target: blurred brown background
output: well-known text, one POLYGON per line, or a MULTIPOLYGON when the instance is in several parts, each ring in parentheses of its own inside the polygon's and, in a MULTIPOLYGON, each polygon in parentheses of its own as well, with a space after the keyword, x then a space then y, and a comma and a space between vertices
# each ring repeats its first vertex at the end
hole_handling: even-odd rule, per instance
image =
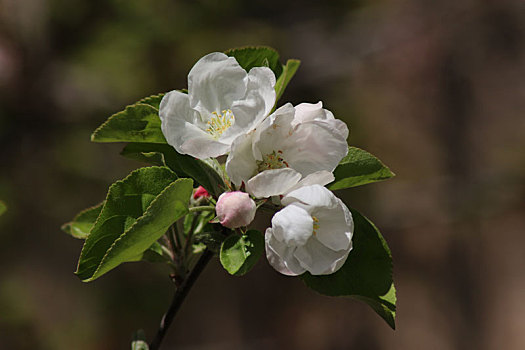
POLYGON ((10 208, 0 219, 0 349, 128 349, 132 332, 142 327, 151 339, 173 291, 165 267, 145 263, 125 265, 91 284, 82 284, 73 273, 82 243, 62 233, 58 228, 83 208, 100 202, 110 184, 141 164, 119 157, 120 145, 90 144, 90 132, 111 114, 144 96, 186 86, 186 76, 193 63, 204 54, 244 45, 266 44, 280 51, 282 59, 299 58, 303 63, 280 103, 321 101, 352 128, 349 143, 366 149, 387 163, 398 176, 392 180, 340 192, 346 203, 370 217, 382 231, 393 251, 398 298, 397 331, 392 331, 369 307, 356 301, 323 297, 305 288, 299 280, 278 275, 263 259, 244 279, 228 276, 214 260, 193 289, 167 337, 164 349, 487 349, 525 349, 525 214, 525 2, 518 0, 428 0, 288 2, 281 1, 201 0, 194 1, 86 0, 0 0, 0 196, 10 208))

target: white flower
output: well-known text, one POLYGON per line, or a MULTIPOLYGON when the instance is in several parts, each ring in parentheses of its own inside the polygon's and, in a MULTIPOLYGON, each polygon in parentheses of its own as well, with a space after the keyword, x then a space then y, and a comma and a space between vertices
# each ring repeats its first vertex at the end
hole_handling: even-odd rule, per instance
POLYGON ((322 108, 322 103, 314 104, 302 103, 294 108, 291 104, 287 104, 277 110, 262 122, 255 131, 239 137, 233 142, 231 152, 226 162, 226 170, 233 183, 239 186, 244 182, 249 193, 259 198, 284 194, 302 185, 315 184, 325 185, 333 180, 332 172, 349 150, 346 140, 348 136, 348 129, 345 123, 335 118, 331 112, 322 108))
POLYGON ((252 222, 255 216, 256 210, 256 203, 250 198, 248 194, 240 191, 234 191, 232 192, 227 192, 220 195, 217 202, 216 209, 217 217, 222 225, 229 228, 236 228, 246 226, 252 222))
POLYGON ((280 273, 293 276, 302 274, 307 271, 314 275, 321 275, 334 273, 344 264, 352 247, 352 238, 354 226, 351 213, 341 200, 336 197, 331 191, 319 185, 312 185, 303 187, 291 192, 281 200, 286 206, 272 217, 272 227, 267 229, 265 233, 266 253, 269 263, 280 273))
POLYGON ((162 130, 167 142, 175 148, 180 154, 188 154, 200 159, 219 156, 229 152, 232 141, 238 136, 246 133, 253 129, 269 114, 275 103, 275 76, 269 67, 254 67, 247 73, 238 63, 235 58, 217 52, 206 55, 197 62, 191 70, 188 76, 188 95, 178 91, 171 91, 164 96, 161 102, 159 112, 162 130))

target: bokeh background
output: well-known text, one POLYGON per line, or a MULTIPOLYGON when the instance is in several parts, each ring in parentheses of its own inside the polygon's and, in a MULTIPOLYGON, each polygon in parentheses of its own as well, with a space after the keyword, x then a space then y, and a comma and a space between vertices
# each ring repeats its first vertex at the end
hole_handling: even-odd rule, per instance
POLYGON ((195 61, 206 53, 246 45, 269 45, 280 51, 282 59, 299 58, 303 63, 281 102, 315 102, 320 101, 351 127, 350 144, 366 149, 384 161, 398 175, 393 180, 338 192, 347 204, 363 212, 377 224, 388 241, 394 257, 394 276, 398 293, 397 331, 392 331, 370 308, 354 300, 323 297, 305 288, 299 280, 278 275, 263 259, 244 279, 228 276, 216 261, 209 265, 189 296, 167 337, 164 349, 371 349, 525 349, 525 115, 525 2, 518 0, 269 1, 213 0, 176 1, 102 0, 0 0, 0 197, 10 208, 0 219, 0 349, 128 349, 132 332, 142 327, 151 340, 173 292, 165 267, 144 263, 126 264, 93 283, 84 284, 73 274, 82 243, 62 233, 58 228, 83 208, 100 202, 110 184, 141 164, 119 157, 120 145, 89 143, 90 133, 111 114, 145 96, 186 86, 186 75, 195 61))

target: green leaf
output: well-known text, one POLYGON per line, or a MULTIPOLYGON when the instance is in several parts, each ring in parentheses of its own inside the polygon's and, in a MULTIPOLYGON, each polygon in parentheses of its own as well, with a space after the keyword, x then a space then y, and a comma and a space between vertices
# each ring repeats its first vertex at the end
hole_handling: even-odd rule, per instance
POLYGON ((148 262, 155 263, 161 262, 163 263, 171 261, 163 254, 163 249, 161 244, 157 242, 154 242, 142 255, 140 259, 140 260, 148 262))
POLYGON ((120 154, 125 157, 131 159, 145 163, 153 165, 162 166, 168 166, 163 153, 162 154, 163 149, 167 151, 170 146, 168 145, 155 144, 143 143, 128 143, 125 147, 120 154), (147 151, 149 150, 156 150, 154 151, 147 151))
POLYGON ((334 171, 335 180, 327 187, 331 190, 335 190, 358 186, 387 179, 395 176, 387 166, 371 154, 361 149, 354 147, 349 147, 348 154, 341 161, 334 171))
POLYGON ((151 106, 158 110, 159 110, 160 103, 165 94, 166 93, 161 93, 159 94, 158 94, 147 97, 144 98, 135 103, 136 104, 140 103, 141 104, 146 104, 151 106))
POLYGON ((158 109, 148 104, 139 103, 126 107, 126 109, 111 116, 108 120, 95 130, 91 136, 91 141, 96 142, 144 142, 165 144, 166 142, 161 129, 161 122, 158 113, 158 109))
MULTIPOLYGON (((100 213, 105 202, 103 202, 95 206, 86 209, 80 212, 72 221, 65 224, 61 227, 62 230, 75 238, 82 239, 86 239, 95 223, 100 213)), ((162 247, 158 242, 154 242, 143 254, 141 258, 136 260, 141 260, 151 262, 165 262, 169 261, 163 253, 162 247)))
POLYGON ((140 168, 133 172, 126 178, 111 185, 103 208, 84 245, 81 253, 76 274, 85 282, 94 280, 124 262, 135 261, 142 259, 142 255, 154 242, 158 240, 175 221, 188 213, 189 200, 193 189, 193 181, 189 179, 179 179, 170 169, 163 167, 140 168))
POLYGON ((79 239, 84 239, 88 236, 98 217, 102 209, 104 202, 97 205, 86 209, 77 214, 73 220, 65 224, 61 228, 62 230, 72 236, 79 239))
POLYGON ((254 230, 249 230, 242 236, 235 234, 230 235, 222 244, 220 252, 220 260, 222 265, 230 274, 240 276, 246 274, 256 263, 260 257, 264 249, 264 238, 261 232, 254 230))
POLYGON ((194 234, 199 234, 206 231, 219 231, 225 228, 221 225, 215 225, 209 222, 215 217, 215 211, 211 211, 209 212, 201 212, 199 216, 198 215, 198 220, 197 224, 194 229, 194 234))
POLYGON ((254 47, 246 47, 236 48, 225 51, 225 54, 229 56, 235 57, 241 67, 242 67, 247 71, 254 67, 269 67, 274 73, 277 79, 281 75, 283 68, 279 60, 279 54, 273 48, 261 46, 254 47))
POLYGON ((274 73, 277 80, 275 88, 276 92, 276 102, 279 100, 288 84, 296 72, 300 65, 300 61, 295 59, 291 59, 286 62, 286 65, 281 65, 278 52, 269 47, 258 46, 260 47, 246 47, 231 49, 225 52, 228 56, 235 57, 241 66, 247 71, 254 67, 269 67, 274 73))
POLYGON ((295 59, 289 59, 283 67, 282 73, 277 79, 275 88, 276 92, 276 103, 281 98, 284 91, 287 86, 292 78, 295 74, 300 65, 300 61, 295 59))
POLYGON ((201 185, 212 195, 217 197, 226 190, 226 186, 219 173, 204 161, 192 157, 188 155, 182 155, 175 151, 173 147, 169 145, 146 143, 128 143, 120 154, 123 156, 134 159, 151 162, 158 165, 160 161, 171 169, 180 177, 190 177, 196 180, 197 183, 201 185), (156 156, 152 155, 156 152, 156 156))
POLYGON ((0 216, 4 214, 7 210, 7 205, 2 201, 0 201, 0 216))
POLYGON ((215 253, 219 252, 222 245, 226 238, 225 234, 213 231, 208 232, 197 233, 194 237, 194 244, 203 244, 211 251, 215 253))
POLYGON ((390 251, 386 242, 374 224, 355 210, 351 210, 354 222, 353 248, 343 266, 335 274, 314 276, 307 272, 301 276, 306 285, 320 293, 331 296, 349 296, 365 302, 375 310, 391 327, 395 330, 395 319, 396 301, 395 290, 392 277, 392 259, 390 251))

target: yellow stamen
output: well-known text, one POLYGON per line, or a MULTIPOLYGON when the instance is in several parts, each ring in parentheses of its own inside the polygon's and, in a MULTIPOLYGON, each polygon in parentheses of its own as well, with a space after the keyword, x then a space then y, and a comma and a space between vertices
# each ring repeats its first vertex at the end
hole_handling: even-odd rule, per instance
POLYGON ((313 235, 315 236, 317 234, 316 230, 318 230, 320 228, 319 221, 315 216, 312 216, 313 222, 313 235))
POLYGON ((289 167, 289 164, 284 160, 282 156, 283 154, 282 150, 278 150, 277 152, 275 151, 272 152, 263 156, 263 160, 259 161, 257 161, 258 171, 260 172, 265 170, 274 169, 278 169, 286 167, 289 167))
POLYGON ((217 140, 227 129, 233 125, 235 119, 232 112, 229 108, 228 110, 223 110, 221 114, 214 112, 211 113, 214 115, 207 123, 206 132, 210 133, 217 140))

